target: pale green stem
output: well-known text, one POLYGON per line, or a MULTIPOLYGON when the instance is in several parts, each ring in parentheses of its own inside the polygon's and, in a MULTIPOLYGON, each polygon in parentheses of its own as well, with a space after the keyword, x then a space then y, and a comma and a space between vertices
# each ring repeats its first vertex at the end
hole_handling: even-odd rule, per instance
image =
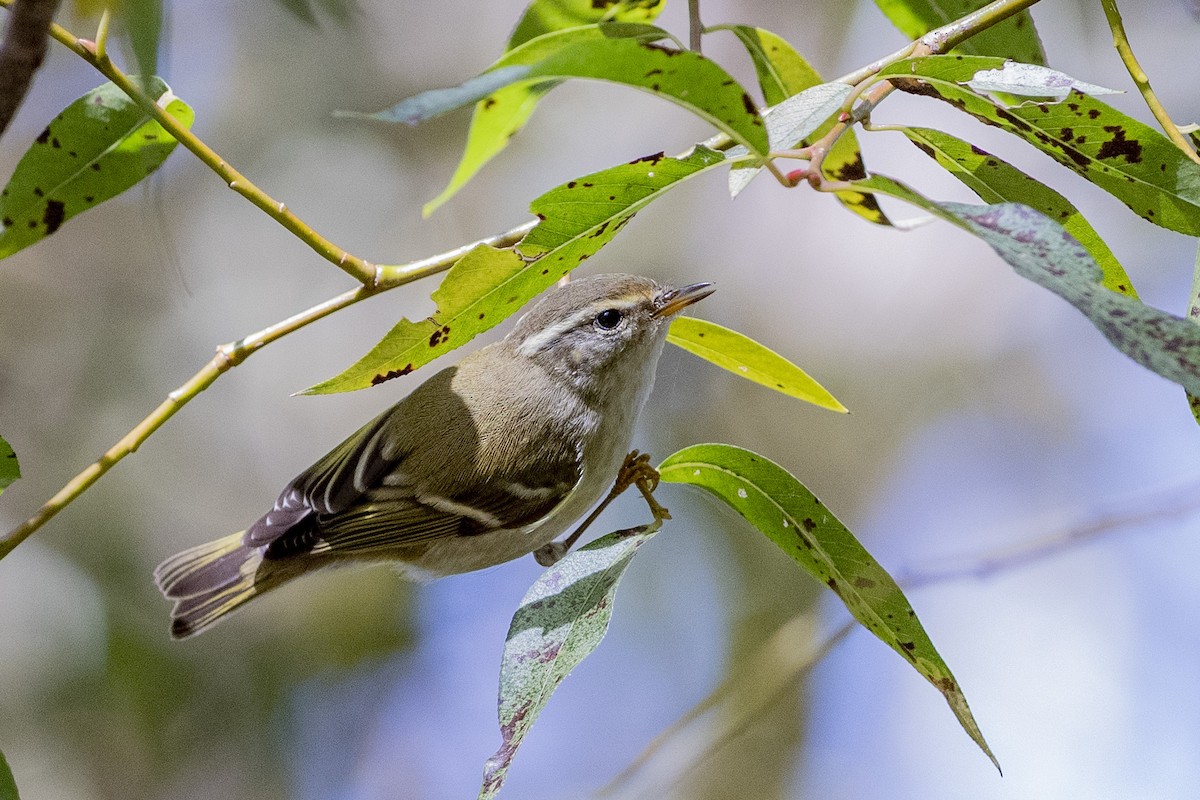
POLYGON ((1200 157, 1172 120, 1152 89, 1147 75, 1141 67, 1132 50, 1123 25, 1123 21, 1115 0, 1100 0, 1112 33, 1114 46, 1148 107, 1170 140, 1192 160, 1200 164, 1200 157))

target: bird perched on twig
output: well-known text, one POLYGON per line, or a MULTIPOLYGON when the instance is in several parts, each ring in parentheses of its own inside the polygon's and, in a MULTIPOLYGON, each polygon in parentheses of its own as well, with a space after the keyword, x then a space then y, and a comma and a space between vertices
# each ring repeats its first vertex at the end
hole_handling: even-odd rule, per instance
POLYGON ((176 554, 157 567, 154 577, 165 596, 174 601, 171 635, 181 639, 202 631, 252 599, 312 570, 336 564, 390 562, 415 579, 483 569, 533 552, 543 564, 553 563, 567 551, 587 523, 563 542, 553 541, 602 496, 620 469, 625 486, 652 471, 646 458, 627 454, 637 416, 651 389, 655 369, 673 315, 713 292, 708 282, 675 289, 642 277, 614 274, 578 279, 547 294, 523 316, 504 339, 468 355, 455 366, 441 370, 286 485, 272 509, 246 530, 176 554))

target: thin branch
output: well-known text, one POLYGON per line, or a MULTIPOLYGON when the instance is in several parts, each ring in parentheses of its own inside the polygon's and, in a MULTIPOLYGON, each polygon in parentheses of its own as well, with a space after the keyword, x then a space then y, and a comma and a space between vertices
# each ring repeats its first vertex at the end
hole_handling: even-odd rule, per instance
POLYGON ((51 498, 31 517, 0 540, 0 560, 85 491, 121 460, 136 451, 142 443, 185 405, 206 389, 222 375, 268 344, 331 314, 387 290, 448 269, 468 251, 482 243, 501 248, 516 244, 534 224, 528 223, 510 231, 435 256, 392 268, 386 286, 360 286, 314 306, 294 316, 230 343, 219 346, 214 357, 186 382, 168 395, 164 401, 98 459, 77 475, 51 498))
MULTIPOLYGON (((157 98, 149 97, 140 85, 115 65, 105 52, 92 41, 80 38, 57 24, 51 24, 49 33, 54 39, 70 49, 123 91, 141 108, 222 179, 228 187, 244 197, 279 223, 324 258, 334 264, 364 285, 373 285, 377 280, 377 266, 339 247, 319 234, 288 209, 286 204, 270 196, 228 163, 205 143, 155 102, 157 98)), ((12 6, 15 0, 0 0, 0 6, 12 6)))
POLYGON ((34 75, 43 62, 48 47, 48 31, 61 0, 17 0, 12 11, 0 49, 0 136, 2 136, 26 96, 34 75))
POLYGON ((704 28, 700 16, 700 0, 688 0, 689 12, 689 39, 690 49, 697 53, 701 53, 702 47, 702 37, 704 32, 704 28))
MULTIPOLYGON (((814 644, 810 632, 812 627, 811 612, 802 612, 786 622, 713 691, 652 740, 634 760, 596 794, 609 798, 687 733, 688 729, 708 712, 729 702, 731 718, 716 731, 697 735, 690 753, 669 760, 674 773, 681 776, 695 769, 737 734, 745 730, 751 721, 797 681, 803 678, 859 625, 851 620, 814 644), (748 687, 763 688, 767 688, 747 699, 748 687)), ((1032 538, 1013 546, 955 559, 939 566, 911 571, 897 581, 907 591, 967 579, 982 580, 1018 569, 1086 545, 1113 534, 1153 523, 1200 513, 1200 480, 1177 487, 1151 492, 1130 502, 1127 508, 1090 518, 1070 527, 1032 538)))
POLYGON ((1148 77, 1137 60, 1130 46, 1116 0, 1100 0, 1112 33, 1114 46, 1143 97, 1146 104, 1170 140, 1192 160, 1200 164, 1200 156, 1172 120, 1152 89, 1148 77))

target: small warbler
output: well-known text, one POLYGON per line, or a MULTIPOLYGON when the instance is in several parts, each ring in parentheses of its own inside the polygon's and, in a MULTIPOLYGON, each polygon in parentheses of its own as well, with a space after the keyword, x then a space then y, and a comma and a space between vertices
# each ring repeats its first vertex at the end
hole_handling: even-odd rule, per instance
POLYGON ((578 279, 547 294, 522 317, 507 336, 435 374, 290 482, 268 512, 246 530, 187 550, 164 561, 154 572, 159 589, 174 603, 171 634, 183 639, 207 628, 247 602, 309 571, 336 564, 385 562, 399 565, 405 574, 419 579, 478 570, 534 552, 543 565, 560 558, 583 528, 562 543, 553 541, 602 496, 622 467, 638 413, 647 399, 672 316, 714 291, 708 282, 675 289, 642 277, 614 274, 578 279))

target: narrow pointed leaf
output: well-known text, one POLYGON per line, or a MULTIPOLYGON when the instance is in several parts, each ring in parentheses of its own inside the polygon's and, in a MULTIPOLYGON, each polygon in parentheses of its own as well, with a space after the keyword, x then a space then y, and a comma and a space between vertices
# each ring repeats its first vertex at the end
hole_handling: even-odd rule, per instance
POLYGON ((1122 90, 1115 90, 1077 80, 1061 72, 1040 65, 1006 61, 1001 68, 977 71, 965 84, 978 93, 996 93, 1025 96, 1052 97, 1062 100, 1073 91, 1089 95, 1120 94, 1122 90))
POLYGON ((531 68, 526 65, 512 65, 496 68, 468 80, 457 86, 426 91, 405 100, 379 112, 369 113, 339 110, 334 112, 334 117, 371 119, 384 122, 399 122, 410 126, 478 102, 499 90, 512 85, 528 74, 531 68))
MULTIPOLYGON (((746 49, 754 64, 760 88, 768 106, 774 106, 791 96, 825 82, 819 73, 783 38, 768 30, 741 25, 729 26, 746 49)), ((848 181, 865 178, 866 172, 860 148, 854 130, 850 128, 841 135, 827 154, 823 163, 823 173, 832 179, 848 181)), ((876 224, 891 225, 872 194, 843 191, 836 193, 839 202, 854 213, 876 224)), ((828 132, 836 120, 829 120, 799 142, 799 147, 807 146, 828 132)))
POLYGON ((8 764, 2 752, 0 752, 0 800, 19 800, 19 796, 14 777, 8 764))
POLYGON ((1112 194, 1142 218, 1172 230, 1195 236, 1200 234, 1200 168, 1159 132, 1090 96, 1073 91, 1063 102, 1026 103, 1009 109, 963 85, 981 70, 1002 68, 1003 60, 995 58, 936 56, 896 62, 880 74, 893 78, 901 90, 941 98, 987 124, 995 125, 1022 138, 1059 162, 1112 194))
POLYGON ((1193 394, 1200 395, 1200 327, 1187 319, 1148 306, 1132 298, 1106 290, 1101 283, 1102 272, 1088 252, 1055 221, 1026 206, 1011 203, 988 206, 977 206, 943 203, 942 208, 966 223, 969 229, 985 241, 1019 274, 1061 296, 1085 315, 1116 348, 1147 368, 1180 385, 1193 394))
POLYGON ((818 406, 843 413, 848 411, 836 398, 801 369, 780 355, 745 335, 714 323, 692 317, 678 317, 671 325, 667 341, 739 376, 818 406))
POLYGON ((21 477, 17 457, 12 448, 4 439, 0 436, 0 494, 11 484, 21 477))
POLYGON ((596 2, 592 0, 534 0, 527 8, 510 37, 508 49, 513 49, 525 42, 548 33, 568 28, 604 22, 650 23, 656 19, 663 9, 666 0, 617 0, 613 2, 596 2))
MULTIPOLYGON (((116 7, 127 28, 131 47, 141 76, 152 76, 158 74, 158 57, 163 25, 163 0, 124 0, 116 7)), ((141 83, 141 78, 134 78, 141 83)), ((149 88, 143 84, 143 89, 149 88)))
MULTIPOLYGON (((112 83, 105 83, 72 103, 48 125, 21 159, 6 187, 0 193, 0 258, 5 258, 55 232, 69 219, 130 188, 158 168, 176 146, 177 141, 112 83)), ((160 106, 186 126, 190 126, 194 116, 190 107, 172 93, 159 78, 149 81, 160 106)))
POLYGON ((986 203, 1018 202, 1032 207, 1058 222, 1085 247, 1103 271, 1103 283, 1107 288, 1136 298, 1137 294, 1127 273, 1104 241, 1078 210, 1064 196, 990 153, 948 134, 933 129, 913 127, 902 130, 909 140, 972 190, 986 203))
POLYGON ((402 319, 368 354, 340 374, 305 390, 303 394, 325 394, 365 388, 409 373, 497 325, 611 241, 637 211, 680 182, 726 163, 722 153, 697 146, 689 156, 679 159, 656 155, 586 176, 554 188, 534 201, 531 209, 543 219, 514 249, 496 249, 482 244, 454 265, 433 297, 438 307, 432 317, 416 322, 402 319))
MULTIPOLYGON (((1026 63, 1045 64, 1045 55, 1030 13, 1024 11, 974 35, 956 48, 959 52, 981 55, 1002 56, 1026 63)), ((908 39, 916 39, 933 29, 945 25, 963 17, 987 4, 991 0, 875 0, 877 6, 908 39)))
POLYGON ((600 644, 608 630, 617 584, 638 549, 658 532, 659 522, 606 535, 568 555, 545 572, 528 591, 513 618, 507 637, 501 664, 498 711, 502 745, 486 763, 479 800, 493 798, 500 791, 516 751, 547 702, 564 678, 600 644))
POLYGON ((943 695, 963 728, 990 759, 997 763, 974 719, 958 683, 929 638, 899 586, 838 519, 811 492, 783 468, 764 457, 744 449, 724 444, 704 444, 686 448, 667 458, 658 468, 663 481, 698 485, 718 497, 746 519, 814 577, 831 588, 856 620, 901 656, 943 695))

